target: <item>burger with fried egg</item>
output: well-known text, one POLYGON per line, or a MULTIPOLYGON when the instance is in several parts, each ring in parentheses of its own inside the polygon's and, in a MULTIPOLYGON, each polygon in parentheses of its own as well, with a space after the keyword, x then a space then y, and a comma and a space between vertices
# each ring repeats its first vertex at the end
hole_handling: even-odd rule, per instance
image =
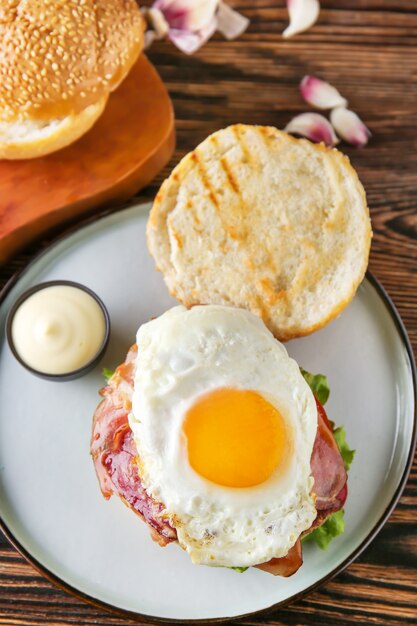
POLYGON ((178 306, 140 327, 135 345, 130 349, 125 362, 116 369, 101 393, 103 398, 94 415, 91 452, 102 492, 106 499, 115 493, 150 527, 152 538, 162 546, 176 540, 196 564, 229 567, 241 571, 253 565, 275 575, 290 576, 302 565, 301 538, 315 535, 321 545, 341 530, 343 505, 347 495, 346 461, 351 460, 352 453, 344 446, 344 459, 320 400, 326 400, 325 380, 304 373, 258 317, 245 310, 218 305, 188 308, 178 306))

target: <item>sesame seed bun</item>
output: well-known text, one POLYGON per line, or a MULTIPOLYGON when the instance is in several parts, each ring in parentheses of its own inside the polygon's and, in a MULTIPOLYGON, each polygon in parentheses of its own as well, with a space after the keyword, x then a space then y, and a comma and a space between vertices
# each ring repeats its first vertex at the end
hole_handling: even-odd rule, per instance
POLYGON ((172 295, 188 307, 197 304, 222 304, 246 308, 259 315, 277 338, 283 341, 308 334, 322 327, 339 314, 352 299, 367 267, 371 238, 370 218, 364 190, 347 157, 337 150, 296 138, 271 127, 235 125, 214 133, 182 159, 157 194, 147 226, 148 247, 172 295))
POLYGON ((7 3, 0 10, 0 158, 28 158, 54 151, 74 141, 89 129, 103 111, 109 95, 126 76, 142 50, 144 25, 137 3, 133 0, 85 0, 81 2, 74 0, 23 0, 18 3, 7 3))

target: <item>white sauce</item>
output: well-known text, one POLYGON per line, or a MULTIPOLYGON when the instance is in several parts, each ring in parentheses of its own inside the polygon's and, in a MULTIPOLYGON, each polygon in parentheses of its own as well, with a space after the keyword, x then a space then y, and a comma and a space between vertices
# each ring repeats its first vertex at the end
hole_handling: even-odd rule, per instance
POLYGON ((46 374, 65 374, 84 366, 98 353, 104 339, 106 327, 104 315, 101 308, 94 298, 82 289, 66 285, 56 285, 39 290, 24 301, 14 315, 11 331, 14 346, 21 359, 32 368, 46 374))

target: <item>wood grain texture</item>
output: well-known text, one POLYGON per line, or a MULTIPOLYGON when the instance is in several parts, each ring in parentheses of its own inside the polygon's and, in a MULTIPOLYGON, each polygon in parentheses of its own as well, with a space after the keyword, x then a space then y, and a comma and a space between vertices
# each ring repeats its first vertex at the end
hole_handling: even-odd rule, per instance
MULTIPOLYGON (((416 352, 417 343, 417 3, 413 0, 323 0, 319 22, 311 31, 290 41, 283 41, 280 35, 288 19, 282 0, 236 0, 234 4, 252 20, 248 32, 236 42, 227 42, 217 36, 196 55, 190 58, 178 53, 167 42, 153 46, 150 56, 164 79, 173 100, 177 122, 177 150, 170 163, 142 197, 150 198, 178 159, 214 130, 233 122, 272 124, 282 128, 293 115, 306 110, 296 87, 303 74, 314 73, 334 83, 350 101, 351 106, 368 124, 373 134, 370 144, 360 151, 343 146, 357 170, 367 191, 374 231, 370 268, 382 282, 392 297, 406 325, 416 352)), ((244 620, 245 624, 315 626, 354 625, 361 623, 385 626, 417 625, 417 463, 414 464, 410 478, 399 504, 384 528, 363 555, 343 573, 306 598, 268 616, 244 620)), ((74 598, 55 588, 36 573, 4 540, 0 544, 0 625, 82 624, 128 624, 129 620, 111 616, 74 598)), ((47 242, 35 245, 0 270, 0 277, 3 282, 47 242)))

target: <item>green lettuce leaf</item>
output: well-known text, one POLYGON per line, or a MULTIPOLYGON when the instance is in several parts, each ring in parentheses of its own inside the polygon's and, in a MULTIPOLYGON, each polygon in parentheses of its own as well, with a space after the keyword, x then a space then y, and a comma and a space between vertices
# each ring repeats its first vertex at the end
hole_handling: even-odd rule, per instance
POLYGON ((108 383, 110 379, 113 376, 114 372, 115 371, 105 367, 102 370, 102 374, 104 378, 106 383, 108 383))
POLYGON ((228 569, 231 569, 240 573, 246 572, 245 571, 249 568, 247 567, 231 567, 228 569))
POLYGON ((327 377, 321 374, 314 375, 308 372, 300 367, 301 373, 306 381, 310 387, 312 391, 322 405, 326 403, 329 397, 330 391, 329 386, 327 381, 327 377))
POLYGON ((349 470, 355 454, 355 450, 350 449, 346 441, 346 433, 344 427, 336 427, 332 422, 333 434, 335 439, 344 462, 345 468, 347 472, 349 470))
POLYGON ((310 541, 314 541, 321 549, 326 550, 330 542, 336 537, 344 532, 345 527, 344 514, 344 510, 342 509, 330 515, 325 522, 303 538, 303 542, 310 541))

